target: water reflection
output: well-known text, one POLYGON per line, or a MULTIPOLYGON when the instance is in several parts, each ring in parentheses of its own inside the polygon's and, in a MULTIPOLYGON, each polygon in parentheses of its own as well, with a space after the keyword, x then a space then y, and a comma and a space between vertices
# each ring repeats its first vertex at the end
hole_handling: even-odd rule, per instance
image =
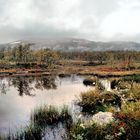
POLYGON ((6 79, 2 78, 0 78, 0 91, 2 94, 6 94, 9 89, 9 83, 6 79))
POLYGON ((0 91, 2 94, 6 94, 9 89, 9 87, 13 87, 12 86, 17 89, 19 96, 27 95, 30 96, 35 96, 35 94, 31 94, 32 89, 33 90, 37 90, 36 89, 42 90, 46 89, 47 90, 52 89, 56 89, 57 87, 55 79, 55 77, 14 77, 12 78, 1 78, 0 81, 0 91))
POLYGON ((19 96, 23 96, 24 94, 29 96, 33 96, 33 94, 30 94, 30 91, 34 88, 30 85, 32 84, 29 84, 29 79, 25 79, 24 77, 18 77, 12 80, 12 82, 13 86, 16 87, 18 92, 19 92, 19 96))
POLYGON ((36 77, 36 78, 35 82, 36 80, 35 87, 37 89, 42 89, 40 90, 47 89, 47 90, 50 89, 56 89, 57 87, 55 81, 55 77, 46 77, 48 78, 44 77, 36 77))

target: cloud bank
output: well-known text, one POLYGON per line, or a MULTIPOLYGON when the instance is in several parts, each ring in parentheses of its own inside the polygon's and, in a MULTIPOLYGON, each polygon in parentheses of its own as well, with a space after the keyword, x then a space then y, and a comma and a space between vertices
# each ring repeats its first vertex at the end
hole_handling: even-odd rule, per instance
POLYGON ((94 0, 0 0, 0 43, 8 42, 20 39, 36 37, 69 37, 84 38, 97 41, 115 41, 119 40, 126 41, 135 41, 140 42, 140 27, 139 29, 140 21, 140 1, 138 0, 94 0))

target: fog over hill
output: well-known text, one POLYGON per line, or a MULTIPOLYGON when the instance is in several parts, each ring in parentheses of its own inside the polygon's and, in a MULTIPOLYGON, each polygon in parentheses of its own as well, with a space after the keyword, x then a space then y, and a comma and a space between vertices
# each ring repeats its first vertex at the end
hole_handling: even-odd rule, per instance
POLYGON ((35 49, 48 48, 52 50, 65 51, 102 51, 111 50, 115 51, 120 50, 131 50, 140 51, 140 43, 132 42, 114 41, 116 42, 97 42, 84 39, 65 38, 48 38, 44 39, 45 38, 41 39, 25 39, 16 41, 6 44, 1 44, 0 47, 13 47, 19 45, 21 43, 23 43, 28 44, 28 43, 32 44, 31 47, 33 49, 35 49))

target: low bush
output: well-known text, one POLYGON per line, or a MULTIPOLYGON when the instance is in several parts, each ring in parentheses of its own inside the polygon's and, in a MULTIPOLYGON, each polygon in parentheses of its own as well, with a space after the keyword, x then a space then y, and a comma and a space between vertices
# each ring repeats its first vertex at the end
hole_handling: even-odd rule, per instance
POLYGON ((127 103, 122 105, 121 111, 114 114, 114 116, 116 119, 115 123, 111 125, 115 127, 112 128, 113 131, 117 131, 118 132, 118 136, 123 136, 123 138, 124 140, 128 139, 129 140, 140 139, 140 102, 133 102, 131 103, 127 103), (120 133, 120 130, 123 130, 123 133, 120 133))

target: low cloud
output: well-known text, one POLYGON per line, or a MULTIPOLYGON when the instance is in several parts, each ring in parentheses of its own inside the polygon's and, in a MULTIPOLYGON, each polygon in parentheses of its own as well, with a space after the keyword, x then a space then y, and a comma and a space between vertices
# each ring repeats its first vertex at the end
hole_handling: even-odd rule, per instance
POLYGON ((139 37, 140 32, 139 28, 140 22, 140 0, 109 0, 105 1, 101 0, 60 0, 62 1, 54 0, 27 0, 29 1, 21 0, 0 0, 0 43, 8 42, 29 37, 69 37, 84 38, 97 41, 101 40, 102 41, 110 41, 121 40, 136 41, 140 42, 139 37))

